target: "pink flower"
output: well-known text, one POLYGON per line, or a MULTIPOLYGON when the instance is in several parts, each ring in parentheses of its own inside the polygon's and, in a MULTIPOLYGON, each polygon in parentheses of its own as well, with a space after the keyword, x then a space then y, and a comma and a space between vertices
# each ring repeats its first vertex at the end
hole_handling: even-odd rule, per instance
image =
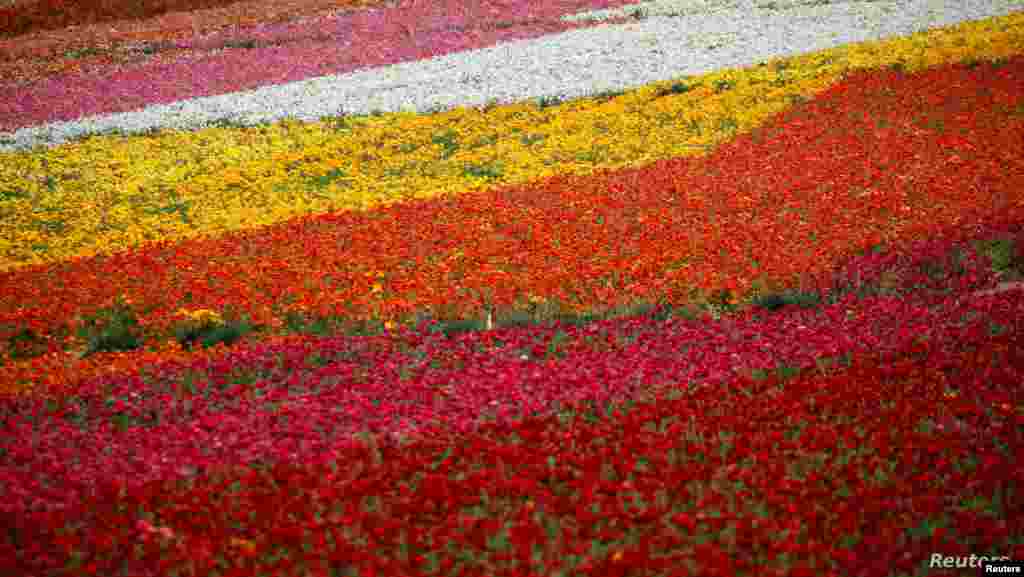
POLYGON ((162 538, 170 540, 175 538, 176 536, 174 532, 170 527, 162 526, 157 527, 145 520, 141 519, 136 522, 136 529, 149 535, 156 534, 160 535, 162 538))

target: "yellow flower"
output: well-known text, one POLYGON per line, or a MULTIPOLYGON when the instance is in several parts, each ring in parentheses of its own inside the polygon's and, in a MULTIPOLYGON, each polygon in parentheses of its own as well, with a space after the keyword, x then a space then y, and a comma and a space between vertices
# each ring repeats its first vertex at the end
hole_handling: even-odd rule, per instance
POLYGON ((221 324, 224 322, 222 317, 215 311, 208 309, 200 309, 192 311, 182 308, 177 311, 178 315, 185 317, 189 320, 202 324, 221 324))
POLYGON ((222 323, 223 321, 222 317, 217 312, 207 309, 199 309, 193 314, 193 318, 201 322, 216 323, 222 323))

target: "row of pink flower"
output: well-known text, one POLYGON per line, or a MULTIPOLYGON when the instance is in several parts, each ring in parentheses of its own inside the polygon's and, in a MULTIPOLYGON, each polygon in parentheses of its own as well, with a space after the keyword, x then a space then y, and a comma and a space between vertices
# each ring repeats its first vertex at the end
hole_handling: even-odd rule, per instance
MULTIPOLYGON (((456 431, 470 430, 488 416, 500 421, 525 412, 546 412, 562 404, 586 400, 605 403, 674 383, 726 384, 738 376, 778 367, 815 368, 822 359, 893 350, 923 337, 933 346, 956 347, 962 333, 992 322, 1019 327, 1024 307, 1019 291, 967 299, 969 292, 994 285, 995 277, 984 258, 973 256, 954 269, 950 248, 964 240, 964 232, 910 246, 914 258, 902 259, 893 253, 864 256, 850 265, 865 287, 884 270, 903 279, 894 290, 914 291, 914 297, 859 294, 838 278, 835 303, 775 316, 755 309, 717 323, 679 319, 659 323, 648 317, 606 321, 581 327, 563 326, 500 329, 450 338, 418 330, 370 338, 304 338, 289 344, 256 345, 215 360, 169 363, 140 375, 88 382, 65 400, 21 397, 0 401, 9 430, 0 443, 8 458, 0 466, 0 481, 9 488, 3 506, 17 510, 47 508, 72 501, 97 483, 120 478, 144 481, 190 474, 211 464, 275 460, 303 461, 331 454, 331 449, 360 431, 383 433, 410 432, 437 421, 456 431), (933 274, 936 262, 955 272, 941 278, 933 274), (981 320, 971 321, 969 316, 981 312, 981 320)), ((1018 222, 971 233, 1020 240, 1024 231, 1018 222)))
POLYGON ((594 25, 590 22, 561 22, 561 15, 627 4, 622 0, 566 0, 552 3, 535 0, 483 1, 471 13, 463 0, 449 0, 371 9, 291 23, 224 31, 187 41, 174 41, 172 46, 190 53, 188 57, 155 58, 131 65, 118 64, 86 66, 75 72, 47 78, 29 86, 0 86, 9 96, 0 101, 0 131, 10 131, 49 122, 66 121, 88 116, 136 110, 151 105, 236 92, 323 76, 349 73, 361 69, 419 60, 594 25), (236 46, 253 41, 253 47, 211 52, 228 44, 236 46))

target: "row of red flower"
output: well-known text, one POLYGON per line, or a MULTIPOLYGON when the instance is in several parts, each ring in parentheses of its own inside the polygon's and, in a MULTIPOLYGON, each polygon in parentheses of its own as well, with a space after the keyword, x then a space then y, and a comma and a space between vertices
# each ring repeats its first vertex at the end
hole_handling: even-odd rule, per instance
MULTIPOLYGON (((142 487, 108 482, 76 507, 36 516, 40 531, 1 536, 3 566, 28 572, 66 568, 80 575, 111 575, 124 566, 135 574, 169 574, 173 568, 233 575, 327 573, 357 567, 361 574, 396 575, 438 574, 549 575, 560 569, 581 575, 678 574, 699 569, 700 575, 880 575, 915 572, 936 552, 953 556, 984 552, 1024 559, 1024 549, 1014 538, 1024 527, 1024 502, 1012 488, 1020 483, 1024 425, 1019 388, 1006 385, 1022 382, 1021 298, 1005 294, 973 301, 968 308, 944 307, 945 318, 955 319, 972 308, 984 318, 947 324, 925 338, 905 339, 894 349, 853 354, 851 367, 835 372, 807 370, 792 378, 732 376, 728 386, 700 387, 670 382, 650 398, 604 418, 603 403, 569 402, 579 413, 565 422, 550 414, 479 426, 474 432, 429 426, 410 445, 371 437, 367 442, 326 447, 329 459, 317 463, 301 458, 260 465, 211 467, 203 475, 151 481, 142 487), (991 318, 1007 324, 1002 335, 992 336, 991 318)), ((627 346, 624 367, 637 353, 627 346)), ((541 381, 550 381, 556 373, 545 369, 541 381)), ((622 377, 601 375, 605 384, 622 377)))
MULTIPOLYGON (((399 319, 424 309, 460 316, 478 313, 483 306, 511 306, 533 295, 581 311, 641 300, 686 303, 727 290, 734 296, 794 284, 801 277, 807 287, 820 286, 852 252, 886 241, 894 247, 949 227, 982 222, 994 215, 1018 220, 1024 212, 1020 190, 1024 168, 1024 121, 1020 89, 1024 57, 992 64, 947 66, 909 77, 892 70, 855 75, 760 130, 736 138, 705 158, 668 160, 649 167, 600 173, 589 177, 565 176, 480 194, 399 205, 367 212, 324 215, 222 238, 154 246, 134 252, 0 274, 0 338, 26 328, 46 335, 124 294, 146 311, 142 320, 155 334, 167 329, 179 308, 236 309, 267 325, 290 310, 312 315, 399 319)), ((11 369, 9 379, 77 378, 60 367, 67 359, 57 356, 11 369)))
MULTIPOLYGON (((24 0, 15 0, 0 7, 0 37, 14 37, 35 32, 107 22, 150 19, 171 12, 193 12, 238 4, 246 0, 24 0)), ((358 6, 366 2, 339 0, 330 0, 315 2, 293 2, 292 11, 309 13, 315 10, 326 11, 333 7, 358 6)))

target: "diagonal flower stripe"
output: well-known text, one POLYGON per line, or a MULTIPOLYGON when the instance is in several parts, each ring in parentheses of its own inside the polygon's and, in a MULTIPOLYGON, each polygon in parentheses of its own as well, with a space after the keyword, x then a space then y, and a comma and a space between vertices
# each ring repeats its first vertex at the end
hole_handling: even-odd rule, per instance
MULTIPOLYGON (((50 0, 10 0, 0 6, 0 38, 7 41, 0 44, 0 55, 25 56, 33 52, 18 52, 19 47, 40 48, 31 41, 47 40, 42 47, 54 49, 54 41, 90 42, 97 43, 128 38, 138 40, 140 35, 148 33, 166 37, 184 32, 192 34, 228 26, 261 24, 344 8, 361 7, 372 3, 365 0, 301 0, 297 2, 278 2, 235 0, 145 0, 129 3, 98 2, 87 0, 57 6, 50 0), (180 26, 182 16, 191 21, 188 26, 180 26)), ((61 52, 44 53, 51 56, 61 52)))

